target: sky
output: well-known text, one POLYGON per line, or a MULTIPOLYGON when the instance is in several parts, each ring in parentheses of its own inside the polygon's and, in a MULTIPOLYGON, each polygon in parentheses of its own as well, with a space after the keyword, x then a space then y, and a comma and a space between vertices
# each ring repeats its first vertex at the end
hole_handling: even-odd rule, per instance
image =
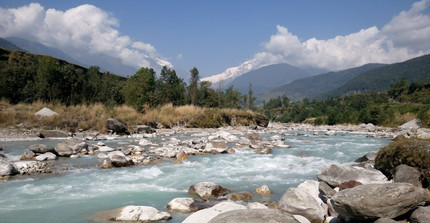
POLYGON ((276 63, 287 63, 301 67, 315 67, 328 70, 341 70, 373 62, 384 63, 400 62, 414 57, 430 53, 430 0, 413 1, 407 0, 362 0, 358 1, 346 0, 219 0, 215 1, 203 0, 136 0, 118 1, 114 0, 72 1, 44 0, 36 1, 14 0, 0 0, 0 37, 15 36, 41 42, 60 49, 73 55, 85 53, 103 53, 120 58, 124 64, 139 67, 171 66, 184 76, 188 76, 190 68, 197 67, 200 72, 200 76, 214 82, 227 78, 231 78, 260 67, 276 63))

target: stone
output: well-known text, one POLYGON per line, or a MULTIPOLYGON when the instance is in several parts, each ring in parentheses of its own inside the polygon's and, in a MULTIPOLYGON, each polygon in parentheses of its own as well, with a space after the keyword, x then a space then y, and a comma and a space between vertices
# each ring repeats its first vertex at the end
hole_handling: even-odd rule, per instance
POLYGON ((125 156, 117 155, 116 154, 111 156, 110 155, 110 159, 111 161, 113 166, 118 167, 122 167, 129 166, 130 164, 130 163, 126 158, 125 156))
POLYGON ((394 220, 389 218, 380 218, 373 223, 396 223, 398 222, 394 220))
POLYGON ((76 151, 73 151, 72 147, 66 143, 62 142, 61 142, 57 144, 55 148, 55 152, 60 156, 69 156, 76 153, 74 152, 76 151))
POLYGON ((191 208, 191 204, 195 201, 194 200, 193 198, 175 198, 169 202, 167 206, 167 210, 170 212, 178 212, 187 213, 195 211, 191 208))
POLYGON ((105 153, 98 153, 97 156, 98 159, 104 159, 109 158, 107 154, 105 153))
POLYGON ((187 160, 188 158, 187 154, 183 151, 180 151, 180 152, 176 154, 176 160, 181 161, 187 160))
POLYGON ((39 132, 38 136, 41 138, 67 138, 68 136, 69 135, 65 132, 60 130, 45 130, 40 132, 39 132))
POLYGON ((349 217, 358 220, 375 220, 379 218, 395 218, 404 214, 416 208, 420 205, 426 202, 430 202, 430 196, 426 190, 426 189, 415 187, 407 183, 387 183, 383 184, 370 184, 362 185, 349 189, 338 192, 332 199, 331 203, 336 212, 343 216, 349 217))
POLYGON ((33 145, 30 145, 29 147, 29 151, 31 151, 35 153, 42 153, 51 152, 55 152, 55 149, 52 147, 42 144, 37 144, 33 145))
POLYGON ((210 208, 204 209, 196 212, 187 217, 182 223, 206 223, 212 220, 213 218, 222 213, 240 209, 246 209, 246 207, 242 205, 231 202, 226 201, 218 204, 210 208))
POLYGON ((271 148, 263 148, 261 149, 255 149, 255 152, 258 154, 267 154, 265 155, 269 154, 273 154, 271 153, 273 152, 271 148))
POLYGON ((233 201, 240 201, 247 202, 252 199, 252 194, 249 192, 234 192, 236 193, 231 193, 225 196, 230 200, 233 201))
POLYGON ((18 173, 18 170, 16 166, 6 160, 2 158, 0 158, 0 176, 10 176, 14 175, 18 173))
POLYGON ((355 162, 359 162, 374 161, 377 155, 377 152, 373 151, 371 151, 369 152, 363 156, 355 160, 355 162))
POLYGON ((106 158, 108 159, 104 159, 101 165, 101 168, 105 169, 109 169, 114 167, 110 159, 106 158))
POLYGON ((53 160, 57 159, 57 157, 54 153, 50 152, 45 152, 47 153, 44 153, 40 155, 39 154, 36 158, 36 160, 41 161, 49 160, 53 160))
POLYGON ((267 206, 261 203, 257 202, 250 202, 252 203, 248 203, 248 209, 270 209, 267 206))
POLYGON ((48 108, 45 107, 43 108, 34 114, 37 116, 44 117, 49 117, 58 115, 59 114, 55 112, 48 108))
POLYGON ((202 200, 195 200, 190 206, 190 208, 194 211, 196 211, 204 209, 210 208, 220 203, 227 201, 227 199, 222 197, 223 198, 210 198, 202 200))
POLYGON ((328 166, 319 172, 317 176, 320 181, 323 181, 333 187, 338 187, 341 183, 346 182, 353 180, 357 181, 363 184, 378 183, 388 183, 387 178, 383 173, 377 170, 373 169, 366 169, 361 167, 353 166, 340 166, 333 164, 328 166))
POLYGON ((0 158, 6 158, 6 155, 4 153, 0 152, 0 158))
POLYGON ((421 122, 416 119, 414 119, 410 121, 405 123, 398 127, 401 130, 415 130, 421 127, 421 122))
POLYGON ((362 183, 358 181, 352 180, 350 181, 344 182, 339 185, 339 190, 349 189, 357 186, 362 185, 362 183))
POLYGON ((99 147, 98 148, 99 152, 110 152, 115 151, 115 149, 107 146, 101 146, 99 147))
POLYGON ((152 207, 146 206, 127 206, 122 209, 120 216, 115 219, 117 221, 130 221, 137 222, 135 221, 144 222, 150 222, 154 221, 167 220, 171 219, 171 215, 170 214, 166 212, 160 211, 152 207))
POLYGON ((255 193, 262 195, 268 195, 273 194, 273 192, 267 185, 263 185, 259 187, 254 190, 255 193))
POLYGON ((133 128, 133 133, 138 134, 150 134, 155 132, 156 131, 149 126, 145 125, 138 125, 134 127, 133 128))
POLYGON ((421 174, 421 172, 414 168, 404 164, 401 164, 395 168, 394 181, 395 182, 400 182, 409 183, 417 187, 422 187, 422 184, 420 180, 421 174))
POLYGON ((284 138, 279 135, 275 135, 270 137, 269 136, 269 141, 273 141, 271 142, 276 141, 283 141, 286 139, 284 138))
POLYGON ((20 160, 30 160, 34 158, 35 157, 35 153, 29 150, 27 150, 21 155, 20 160))
POLYGON ((218 197, 227 195, 230 191, 228 189, 214 183, 210 182, 201 182, 199 183, 191 186, 188 191, 189 194, 196 195, 204 199, 209 198, 216 198, 218 197))
POLYGON ((265 116, 263 115, 257 114, 255 118, 256 124, 261 127, 265 127, 265 128, 267 127, 269 123, 269 119, 265 116))
POLYGON ((217 141, 212 141, 208 143, 207 143, 205 147, 204 152, 209 153, 223 153, 227 151, 228 147, 225 143, 217 141))
POLYGON ((419 207, 415 210, 412 213, 410 217, 410 222, 413 223, 429 223, 430 221, 430 206, 425 206, 427 207, 419 207))
POLYGON ((106 146, 104 142, 99 141, 97 144, 97 146, 106 146))
POLYGON ((260 136, 256 133, 251 133, 253 134, 248 135, 248 139, 252 141, 261 141, 262 140, 260 136))
POLYGON ((337 192, 331 187, 326 183, 324 181, 320 181, 322 182, 319 182, 319 188, 318 186, 319 192, 319 196, 323 201, 323 202, 327 203, 327 201, 333 197, 337 192))
POLYGON ((301 223, 291 215, 282 211, 274 209, 238 209, 240 210, 235 210, 227 212, 220 214, 210 220, 209 223, 260 223, 264 222, 271 223, 301 223))
POLYGON ((71 157, 69 158, 74 159, 82 157, 78 154, 73 154, 69 156, 71 157))
POLYGON ((108 130, 112 130, 113 133, 120 134, 120 135, 123 134, 129 135, 130 133, 128 131, 127 126, 123 123, 119 121, 118 120, 113 118, 109 118, 106 122, 106 126, 108 130))

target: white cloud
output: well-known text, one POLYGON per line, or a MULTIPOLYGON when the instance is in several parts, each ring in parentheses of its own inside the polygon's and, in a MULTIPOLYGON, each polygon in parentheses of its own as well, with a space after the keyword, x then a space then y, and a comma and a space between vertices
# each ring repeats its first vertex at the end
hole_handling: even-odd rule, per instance
POLYGON ((69 54, 76 56, 86 54, 97 54, 102 53, 114 57, 120 58, 123 64, 135 67, 147 66, 152 67, 165 66, 172 66, 171 62, 161 59, 153 45, 139 41, 132 41, 129 36, 120 34, 118 30, 119 24, 118 20, 107 12, 95 6, 87 4, 83 5, 64 11, 53 9, 45 10, 39 3, 31 3, 29 5, 17 8, 7 9, 0 8, 0 36, 3 37, 15 36, 31 40, 38 41, 50 46, 58 48, 69 54))
POLYGON ((176 58, 178 60, 182 60, 183 59, 183 55, 182 54, 178 54, 176 58))
POLYGON ((374 26, 345 36, 337 36, 333 38, 325 40, 320 40, 312 38, 302 42, 297 36, 289 32, 287 28, 279 25, 277 27, 277 33, 271 36, 270 40, 264 44, 264 51, 255 54, 252 59, 246 61, 239 66, 226 69, 223 73, 206 78, 204 80, 215 82, 227 79, 231 79, 249 71, 264 66, 277 63, 288 63, 296 66, 307 67, 316 67, 331 70, 340 70, 362 65, 368 63, 393 63, 430 53, 430 16, 423 13, 429 7, 429 0, 423 0, 413 4, 410 10, 402 12, 393 18, 390 22, 380 29, 374 26))

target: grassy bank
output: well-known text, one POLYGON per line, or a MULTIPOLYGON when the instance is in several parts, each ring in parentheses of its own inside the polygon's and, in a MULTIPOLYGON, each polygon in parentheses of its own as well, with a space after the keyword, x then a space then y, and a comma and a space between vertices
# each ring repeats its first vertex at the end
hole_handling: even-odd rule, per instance
POLYGON ((208 128, 225 126, 230 125, 248 125, 255 124, 255 115, 252 111, 231 109, 205 108, 191 105, 179 106, 175 106, 168 104, 147 110, 143 113, 137 112, 134 108, 124 105, 112 107, 107 107, 99 103, 87 105, 78 105, 68 106, 58 103, 51 103, 35 102, 30 104, 22 103, 13 105, 5 100, 0 100, 0 128, 12 127, 26 129, 31 129, 35 128, 44 129, 60 129, 68 131, 76 131, 80 129, 87 130, 95 130, 101 132, 106 132, 106 128, 105 123, 108 118, 115 118, 123 122, 130 128, 134 125, 145 124, 153 126, 162 126, 168 128, 178 125, 189 127, 195 127, 208 128), (58 116, 40 118, 34 114, 44 107, 46 107, 58 113, 58 116))

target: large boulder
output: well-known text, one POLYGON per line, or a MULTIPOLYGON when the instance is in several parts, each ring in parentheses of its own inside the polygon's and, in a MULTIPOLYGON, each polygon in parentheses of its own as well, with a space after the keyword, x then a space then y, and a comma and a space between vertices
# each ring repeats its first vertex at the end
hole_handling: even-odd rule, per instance
POLYGON ((66 143, 62 142, 61 142, 57 144, 55 148, 55 152, 60 156, 70 156, 76 153, 70 145, 66 143))
POLYGON ((54 153, 50 152, 45 152, 47 153, 44 153, 40 155, 39 154, 36 158, 36 160, 41 161, 49 160, 53 160, 57 159, 57 157, 54 153))
POLYGON ((257 194, 264 195, 268 195, 273 194, 273 192, 267 185, 263 185, 259 187, 254 190, 255 193, 257 194))
POLYGON ((427 207, 419 207, 414 211, 412 213, 410 217, 410 222, 413 223, 429 223, 430 221, 430 206, 425 206, 427 207))
POLYGON ((149 126, 145 125, 138 125, 134 127, 133 128, 133 133, 142 134, 150 134, 155 132, 156 131, 149 126))
POLYGON ((401 130, 415 130, 421 127, 421 122, 416 119, 414 119, 410 121, 405 123, 398 127, 401 130))
POLYGON ((122 134, 130 135, 129 134, 129 133, 126 125, 118 120, 113 118, 110 118, 106 121, 106 125, 107 129, 112 130, 113 133, 122 134))
POLYGON ((377 170, 373 169, 366 169, 361 167, 353 166, 339 166, 335 164, 331 164, 333 165, 328 166, 321 171, 317 175, 318 179, 325 182, 333 187, 339 187, 342 183, 354 180, 359 182, 363 184, 378 183, 388 183, 387 178, 383 173, 377 170))
POLYGON ((192 212, 195 210, 191 207, 191 205, 194 201, 194 199, 192 198, 175 198, 169 202, 167 206, 167 210, 170 212, 181 212, 185 213, 192 212))
POLYGON ((51 110, 51 109, 45 107, 43 108, 34 114, 37 116, 44 117, 49 117, 58 115, 58 113, 55 113, 57 112, 51 110))
POLYGON ((319 192, 319 196, 323 201, 327 203, 327 201, 333 197, 336 193, 336 191, 326 183, 324 181, 320 181, 322 182, 319 182, 319 188, 318 186, 319 192))
POLYGON ((415 187, 407 183, 389 183, 385 184, 372 184, 362 185, 349 189, 338 192, 332 199, 331 204, 332 202, 333 207, 340 215, 352 218, 358 220, 375 220, 379 218, 395 218, 404 214, 418 207, 426 202, 430 202, 430 197, 428 193, 425 189, 415 187))
POLYGON ((127 206, 122 209, 120 216, 115 219, 117 221, 121 221, 142 222, 150 222, 155 221, 166 220, 171 219, 171 215, 169 213, 160 211, 152 207, 146 206, 127 206))
POLYGON ((407 165, 402 164, 402 165, 397 166, 395 169, 394 182, 400 182, 409 183, 417 187, 422 187, 422 184, 420 180, 421 176, 421 172, 416 169, 407 165))
POLYGON ((313 223, 318 223, 322 222, 327 214, 327 207, 324 203, 318 196, 318 182, 309 181, 304 183, 300 185, 296 188, 292 187, 287 190, 281 198, 278 205, 279 209, 288 213, 295 215, 299 215, 303 216, 313 223))
POLYGON ((269 123, 269 119, 266 116, 257 114, 255 118, 256 124, 261 127, 267 127, 269 123))
POLYGON ((291 215, 276 209, 240 209, 222 213, 210 220, 209 223, 261 223, 265 222, 270 223, 301 223, 291 215))
POLYGON ((196 212, 187 217, 182 223, 206 223, 208 222, 218 215, 225 212, 242 209, 246 209, 246 207, 242 205, 236 203, 230 202, 222 202, 210 208, 204 209, 196 212))
POLYGON ((130 162, 129 162, 123 152, 119 151, 114 151, 109 153, 108 152, 108 156, 111 161, 112 165, 116 167, 123 167, 128 166, 132 163, 130 162))
POLYGON ((20 160, 30 160, 34 158, 35 157, 35 153, 31 151, 27 150, 21 155, 20 160))
POLYGON ((51 152, 55 152, 55 149, 52 147, 42 144, 33 144, 35 145, 30 145, 29 147, 29 151, 31 151, 35 153, 42 153, 51 152))
POLYGON ((191 186, 188 191, 189 194, 196 195, 204 199, 209 198, 215 198, 226 195, 231 192, 228 189, 214 183, 210 182, 201 182, 199 183, 191 186))
POLYGON ((17 167, 11 163, 6 160, 2 158, 0 158, 0 176, 9 176, 14 175, 18 173, 17 167))

